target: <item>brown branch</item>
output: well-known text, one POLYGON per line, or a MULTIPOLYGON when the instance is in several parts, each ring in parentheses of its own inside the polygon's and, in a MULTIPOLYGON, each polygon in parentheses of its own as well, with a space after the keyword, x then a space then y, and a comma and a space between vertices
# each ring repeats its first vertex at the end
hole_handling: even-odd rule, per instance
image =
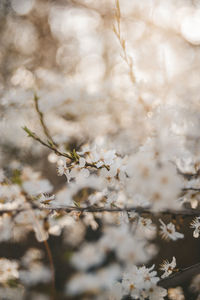
POLYGON ((196 173, 186 173, 182 172, 176 165, 176 167, 178 174, 182 176, 188 180, 197 179, 200 175, 200 169, 198 169, 196 173))
POLYGON ((200 188, 189 187, 187 188, 182 188, 183 193, 184 192, 191 191, 200 192, 200 188))
MULTIPOLYGON (((78 162, 79 158, 78 154, 74 155, 74 152, 71 152, 70 154, 63 152, 59 151, 55 144, 51 143, 51 141, 48 141, 48 143, 45 142, 33 132, 25 126, 23 129, 28 135, 28 136, 32 138, 44 146, 53 151, 56 155, 65 157, 71 160, 71 162, 78 162)), ((105 165, 103 165, 98 168, 94 163, 90 163, 86 162, 85 166, 88 167, 92 167, 98 169, 100 169, 104 167, 108 170, 110 169, 109 166, 105 165)))
MULTIPOLYGON (((200 210, 192 209, 175 210, 171 209, 155 212, 157 211, 153 211, 149 208, 141 207, 126 207, 122 208, 116 207, 112 208, 102 207, 97 207, 91 206, 87 207, 67 206, 48 207, 48 206, 44 207, 34 206, 33 209, 38 209, 50 211, 64 211, 69 213, 74 211, 79 212, 92 212, 90 213, 108 212, 112 213, 119 212, 134 212, 140 214, 145 214, 157 216, 158 215, 165 215, 182 216, 186 217, 193 216, 200 216, 200 210)), ((19 212, 25 211, 28 209, 24 209, 22 208, 20 209, 0 210, 0 214, 6 213, 19 212)))
MULTIPOLYGON (((55 144, 52 144, 49 140, 49 144, 45 142, 40 138, 33 132, 25 126, 24 128, 23 126, 24 132, 25 130, 27 134, 28 132, 28 136, 31 137, 38 142, 44 146, 48 148, 53 151, 56 155, 65 157, 71 160, 72 161, 76 161, 77 158, 73 157, 73 155, 71 154, 65 153, 58 150, 55 144)), ((102 165, 102 166, 98 168, 94 163, 90 163, 86 162, 85 166, 88 167, 93 167, 97 169, 100 169, 104 167, 108 170, 109 170, 109 166, 105 165, 102 165)), ((182 188, 182 190, 183 192, 193 190, 191 191, 195 191, 200 192, 200 188, 188 187, 186 188, 182 188)), ((183 173, 182 173, 181 175, 188 175, 183 173)), ((178 173, 180 174, 180 173, 177 168, 178 173)))
MULTIPOLYGON (((79 207, 69 206, 67 207, 61 207, 53 208, 53 210, 64 210, 67 212, 75 211, 82 212, 90 212, 94 213, 103 212, 134 212, 140 214, 159 215, 164 215, 183 216, 200 216, 200 210, 185 209, 183 210, 174 210, 170 209, 157 212, 153 211, 149 208, 139 207, 126 207, 122 208, 116 207, 112 208, 100 207, 91 207, 93 206, 87 207, 79 207)), ((50 210, 52 209, 50 208, 46 208, 50 210)))
POLYGON ((168 277, 160 280, 158 283, 158 285, 163 287, 164 288, 176 287, 177 286, 182 284, 187 281, 190 281, 192 277, 200 273, 200 263, 198 263, 196 264, 191 266, 183 269, 176 273, 175 273, 168 277))
MULTIPOLYGON (((56 296, 55 279, 55 271, 53 259, 50 247, 47 240, 44 239, 43 242, 44 245, 47 253, 47 258, 48 256, 51 272, 51 280, 52 284, 51 289, 51 300, 56 300, 56 296)), ((36 226, 38 229, 41 235, 44 233, 42 225, 38 221, 37 217, 36 217, 34 209, 39 207, 32 202, 32 198, 22 189, 22 196, 23 194, 25 198, 30 207, 26 209, 27 210, 29 210, 32 215, 34 221, 36 226)), ((18 211, 15 211, 15 213, 14 217, 16 216, 16 212, 18 211)), ((25 211, 25 209, 23 210, 25 211)), ((23 211, 22 209, 21 211, 23 211)))
POLYGON ((51 298, 52 300, 56 300, 56 296, 55 279, 55 271, 53 259, 51 250, 47 241, 48 240, 44 240, 43 242, 46 250, 50 265, 51 271, 51 277, 52 285, 51 298))

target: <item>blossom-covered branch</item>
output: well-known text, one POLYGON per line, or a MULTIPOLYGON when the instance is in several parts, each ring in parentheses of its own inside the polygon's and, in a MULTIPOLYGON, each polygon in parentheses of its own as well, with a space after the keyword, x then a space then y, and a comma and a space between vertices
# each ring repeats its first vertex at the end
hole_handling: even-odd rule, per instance
POLYGON ((195 264, 186 268, 184 268, 173 274, 166 278, 162 279, 158 282, 158 285, 164 287, 164 288, 175 287, 181 285, 185 282, 191 280, 192 277, 200 273, 200 263, 196 263, 198 264, 195 264))
MULTIPOLYGON (((90 206, 88 207, 66 206, 59 206, 55 207, 47 206, 34 206, 34 204, 32 208, 49 211, 55 211, 76 212, 84 212, 99 213, 108 212, 112 213, 123 212, 133 212, 137 213, 141 215, 145 214, 153 216, 165 215, 178 216, 187 217, 196 216, 200 216, 200 210, 194 209, 174 210, 170 209, 162 211, 156 212, 152 211, 150 208, 140 207, 126 207, 122 208, 116 207, 111 208, 107 207, 94 207, 90 206)), ((0 214, 8 213, 13 212, 17 213, 18 212, 26 211, 28 209, 19 209, 15 208, 17 209, 2 209, 0 210, 0 214)))

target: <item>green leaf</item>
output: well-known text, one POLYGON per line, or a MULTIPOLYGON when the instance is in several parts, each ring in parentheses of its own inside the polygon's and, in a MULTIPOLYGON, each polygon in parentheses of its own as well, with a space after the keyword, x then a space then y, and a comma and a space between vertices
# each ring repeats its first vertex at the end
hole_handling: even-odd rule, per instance
POLYGON ((28 134, 28 137, 34 137, 34 133, 29 129, 25 126, 21 128, 28 134))
POLYGON ((71 153, 72 159, 78 162, 80 157, 79 156, 74 148, 73 151, 71 153))
POLYGON ((13 171, 13 175, 11 179, 14 184, 17 184, 21 186, 22 185, 21 172, 19 169, 14 169, 13 171))
POLYGON ((34 94, 34 100, 36 103, 39 99, 39 98, 36 92, 34 94))

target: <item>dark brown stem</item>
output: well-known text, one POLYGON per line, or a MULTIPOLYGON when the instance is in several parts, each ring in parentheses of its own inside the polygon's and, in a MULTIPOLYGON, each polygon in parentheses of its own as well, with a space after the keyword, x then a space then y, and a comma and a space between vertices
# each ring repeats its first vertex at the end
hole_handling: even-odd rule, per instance
POLYGON ((182 191, 191 191, 189 190, 194 191, 200 192, 200 188, 189 187, 187 188, 183 188, 182 191))
POLYGON ((51 274, 52 288, 51 298, 52 300, 56 300, 56 296, 55 281, 55 272, 53 259, 52 255, 51 250, 47 241, 45 239, 44 241, 44 245, 46 249, 47 255, 48 257, 51 270, 51 274))
MULTIPOLYGON (((140 214, 159 215, 164 215, 183 216, 200 216, 200 210, 185 209, 183 210, 174 210, 170 209, 157 212, 153 211, 149 208, 139 207, 128 207, 120 208, 116 207, 112 208, 101 207, 103 208, 93 207, 77 207, 70 206, 66 207, 61 207, 53 208, 53 210, 64 210, 67 212, 75 211, 84 212, 90 212, 94 213, 103 212, 134 212, 140 214)), ((51 208, 47 208, 50 209, 51 211, 51 208)))
MULTIPOLYGON (((47 207, 38 207, 36 206, 33 208, 38 209, 50 211, 57 211, 74 212, 72 211, 81 212, 89 212, 93 213, 106 212, 116 213, 114 212, 134 212, 140 214, 146 214, 154 216, 161 215, 184 216, 182 217, 196 216, 200 216, 200 210, 195 209, 191 209, 175 210, 171 209, 155 212, 157 211, 152 211, 151 208, 137 207, 126 207, 122 208, 116 207, 112 208, 102 207, 95 207, 91 206, 87 207, 67 206, 47 207)), ((9 210, 3 209, 5 210, 0 210, 0 214, 6 213, 19 212, 26 211, 26 209, 15 209, 9 210)))

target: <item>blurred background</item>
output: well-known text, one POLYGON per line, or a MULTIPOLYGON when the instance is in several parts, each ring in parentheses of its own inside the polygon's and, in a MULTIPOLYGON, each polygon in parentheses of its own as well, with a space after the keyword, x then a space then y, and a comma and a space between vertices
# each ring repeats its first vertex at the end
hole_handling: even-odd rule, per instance
MULTIPOLYGON (((122 154, 135 152, 155 131, 160 137, 160 148, 182 153, 182 146, 194 157, 199 157, 200 90, 200 1, 196 0, 120 0, 121 16, 121 36, 125 43, 125 52, 113 29, 113 24, 117 24, 116 17, 116 5, 114 0, 55 0, 0 0, 0 166, 9 174, 25 165, 31 167, 50 181, 54 193, 65 185, 65 179, 57 176, 53 156, 39 144, 28 138, 21 128, 26 125, 43 137, 39 119, 34 107, 34 92, 38 95, 40 108, 43 113, 50 132, 56 143, 64 145, 66 149, 80 149, 81 144, 93 142, 99 146, 110 145, 122 154), (167 145, 164 140, 170 123, 179 138, 179 142, 174 142, 173 137, 167 145), (125 54, 130 59, 134 80, 130 75, 130 64, 127 64, 125 54), (195 143, 186 139, 187 135, 193 135, 195 143)), ((164 258, 171 260, 171 256, 176 256, 178 265, 182 268, 198 262, 200 258, 200 244, 198 239, 193 239, 191 229, 185 229, 185 239, 174 243, 157 240, 159 252, 155 263, 159 265, 164 258)), ((51 237, 49 241, 55 264, 58 299, 71 299, 62 293, 66 277, 70 277, 74 270, 68 263, 73 247, 62 243, 62 237, 51 237)), ((19 258, 28 246, 42 247, 31 234, 22 244, 4 243, 0 246, 0 256, 19 258)), ((98 238, 98 232, 89 228, 85 238, 91 240, 98 238)), ((189 282, 183 284, 187 299, 196 299, 188 290, 189 282)), ((47 299, 40 296, 33 293, 31 299, 47 299)), ((46 292, 43 287, 38 286, 38 291, 46 292)), ((189 228, 190 218, 188 218, 185 227, 189 228)), ((86 295, 83 299, 91 299, 86 295)))

